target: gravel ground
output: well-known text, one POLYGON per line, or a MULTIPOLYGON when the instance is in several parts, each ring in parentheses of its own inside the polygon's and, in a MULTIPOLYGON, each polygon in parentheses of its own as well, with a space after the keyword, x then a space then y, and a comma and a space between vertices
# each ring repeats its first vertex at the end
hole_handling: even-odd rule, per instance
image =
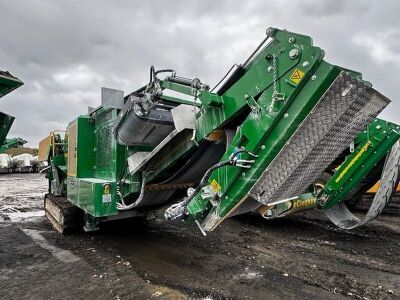
POLYGON ((400 298, 400 200, 395 200, 378 219, 363 227, 352 231, 347 231, 336 228, 318 211, 297 215, 284 219, 267 222, 257 216, 243 216, 226 221, 215 231, 203 237, 195 226, 178 223, 169 223, 158 219, 151 222, 140 220, 115 221, 103 225, 100 232, 93 234, 81 233, 63 236, 55 232, 45 218, 41 209, 48 182, 39 174, 0 175, 0 299, 183 299, 286 299, 301 298, 324 299, 391 299, 400 298))

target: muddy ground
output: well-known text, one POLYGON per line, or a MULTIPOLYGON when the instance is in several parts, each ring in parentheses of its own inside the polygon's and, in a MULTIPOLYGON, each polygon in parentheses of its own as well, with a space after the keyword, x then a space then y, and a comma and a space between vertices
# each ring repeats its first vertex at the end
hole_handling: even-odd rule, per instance
POLYGON ((346 231, 334 227, 323 214, 317 211, 268 222, 256 216, 243 216, 226 221, 219 229, 203 237, 195 226, 161 221, 147 222, 142 220, 120 221, 104 224, 99 232, 92 234, 83 233, 63 236, 54 231, 43 215, 41 208, 47 184, 42 175, 36 174, 0 175, 0 299, 217 299, 291 299, 296 298, 319 299, 389 299, 400 298, 400 207, 397 200, 375 221, 359 229, 346 231))

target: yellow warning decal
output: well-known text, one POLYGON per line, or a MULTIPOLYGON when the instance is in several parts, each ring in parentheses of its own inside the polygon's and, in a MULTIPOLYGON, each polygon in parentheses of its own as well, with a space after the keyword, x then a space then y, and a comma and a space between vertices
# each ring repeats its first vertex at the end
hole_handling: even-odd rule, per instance
POLYGON ((295 69, 291 76, 290 75, 290 80, 293 82, 297 84, 301 81, 305 74, 305 73, 298 69, 295 69))
POLYGON ((210 185, 211 185, 211 186, 215 192, 219 192, 221 189, 221 187, 215 179, 213 179, 210 185))
POLYGON ((110 194, 110 184, 106 184, 104 185, 103 194, 110 194))
POLYGON ((335 180, 336 183, 338 183, 344 176, 349 170, 363 154, 363 153, 367 151, 370 146, 372 146, 372 142, 370 141, 368 141, 354 157, 350 162, 339 175, 335 180))

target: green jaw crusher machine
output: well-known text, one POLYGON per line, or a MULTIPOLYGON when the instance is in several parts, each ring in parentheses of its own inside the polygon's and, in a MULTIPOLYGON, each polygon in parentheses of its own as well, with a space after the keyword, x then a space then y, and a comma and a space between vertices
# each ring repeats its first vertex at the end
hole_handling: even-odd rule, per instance
POLYGON ((179 220, 196 223, 202 233, 213 230, 228 217, 251 212, 260 214, 268 220, 311 209, 321 209, 340 228, 354 228, 374 219, 386 205, 397 183, 400 155, 398 125, 375 118, 391 102, 376 90, 357 72, 330 64, 324 60, 324 51, 313 45, 311 37, 273 28, 266 30, 266 38, 244 63, 235 65, 214 89, 199 80, 179 77, 173 69, 156 70, 151 66, 149 83, 126 96, 122 91, 102 88, 102 105, 73 120, 68 126, 66 132, 54 132, 40 144, 41 159, 48 160, 49 193, 45 201, 46 214, 59 230, 63 231, 74 222, 68 220, 72 210, 79 211, 86 231, 98 229, 99 224, 104 221, 150 214, 161 211, 167 220, 179 220), (380 179, 380 186, 365 217, 360 218, 353 215, 347 205, 380 179))
MULTIPOLYGON (((15 117, 4 113, 0 111, 0 154, 6 151, 7 149, 19 147, 27 142, 21 138, 12 138, 6 139, 7 135, 14 121, 15 117)), ((17 78, 13 76, 8 72, 0 71, 0 98, 11 92, 19 87, 23 85, 23 82, 17 78)))

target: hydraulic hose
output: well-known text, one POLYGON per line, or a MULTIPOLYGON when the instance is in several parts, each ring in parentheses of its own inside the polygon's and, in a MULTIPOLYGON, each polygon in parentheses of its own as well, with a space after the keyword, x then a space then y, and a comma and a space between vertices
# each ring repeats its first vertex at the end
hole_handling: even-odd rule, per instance
POLYGON ((193 192, 186 198, 181 202, 180 203, 181 205, 186 206, 202 188, 206 185, 207 181, 211 175, 213 171, 224 166, 231 165, 232 165, 232 161, 231 160, 227 160, 218 163, 209 168, 203 176, 200 182, 193 192))
POLYGON ((164 215, 167 220, 174 220, 183 216, 187 213, 187 206, 189 203, 195 196, 207 183, 213 171, 224 166, 236 166, 244 168, 250 168, 250 164, 252 164, 256 161, 252 160, 241 160, 236 157, 241 153, 246 153, 253 157, 257 157, 258 156, 243 148, 241 148, 234 151, 227 160, 218 163, 212 166, 206 171, 197 187, 195 188, 193 192, 188 195, 188 197, 184 198, 182 201, 172 205, 166 210, 164 215))

